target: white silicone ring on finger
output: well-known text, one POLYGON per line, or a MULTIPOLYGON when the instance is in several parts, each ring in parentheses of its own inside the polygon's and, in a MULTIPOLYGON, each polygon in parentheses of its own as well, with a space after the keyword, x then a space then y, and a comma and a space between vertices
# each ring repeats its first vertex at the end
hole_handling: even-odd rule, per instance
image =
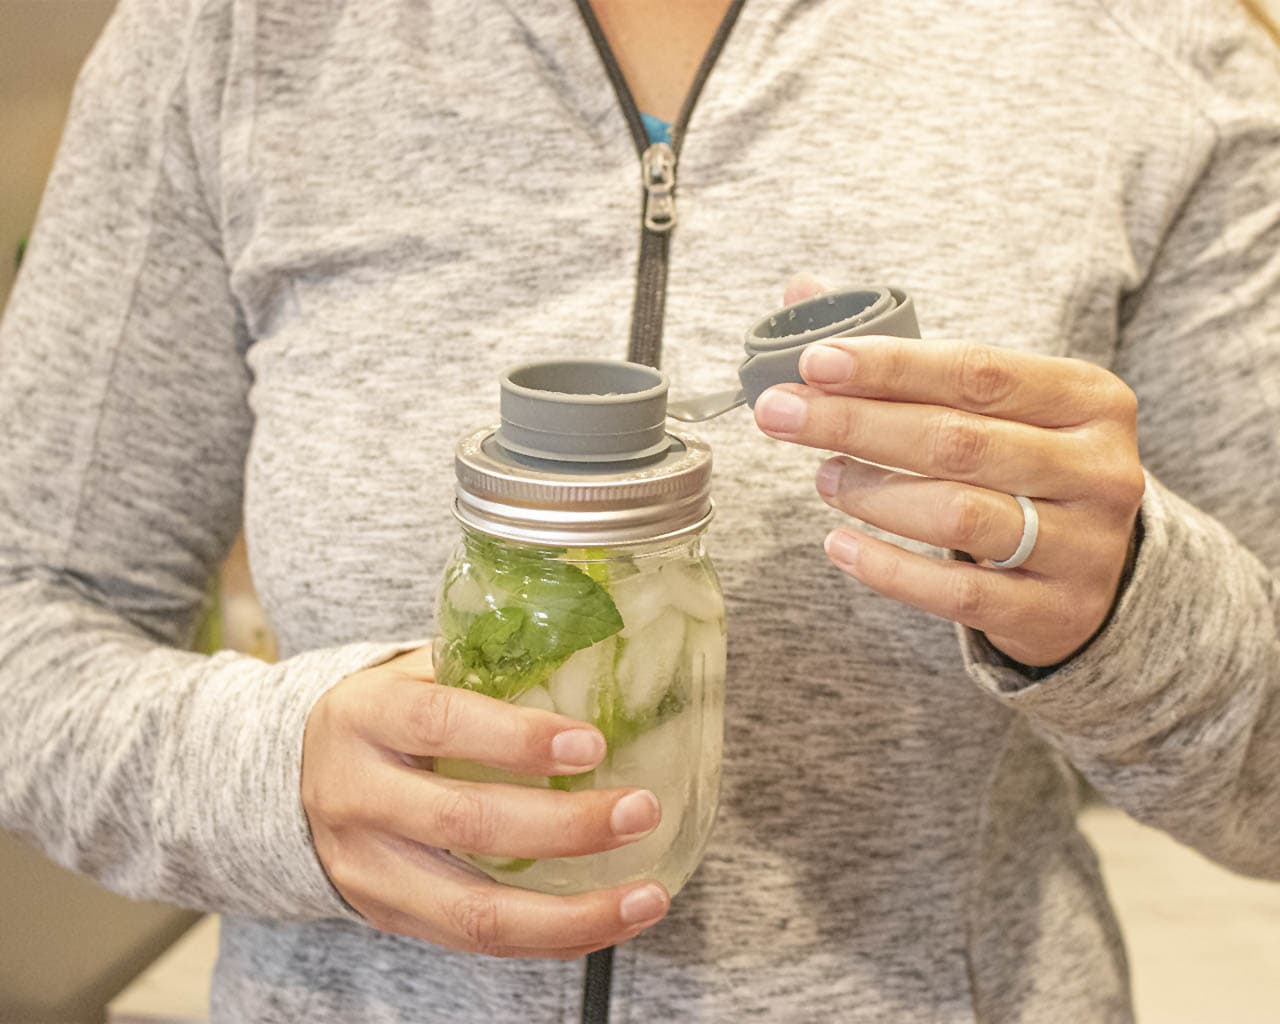
POLYGON ((1032 500, 1024 496, 1013 496, 1023 512, 1023 532, 1019 543, 1013 554, 1005 560, 989 560, 990 567, 1005 570, 1019 567, 1029 558, 1035 546, 1038 535, 1038 513, 1032 500))

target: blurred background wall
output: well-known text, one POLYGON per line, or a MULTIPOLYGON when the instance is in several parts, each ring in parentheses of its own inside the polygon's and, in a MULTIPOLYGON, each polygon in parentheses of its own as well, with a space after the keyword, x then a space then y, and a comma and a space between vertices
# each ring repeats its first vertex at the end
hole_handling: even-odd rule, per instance
POLYGON ((0 307, 4 303, 13 279, 16 247, 29 230, 60 135, 75 75, 115 4, 113 0, 0 0, 0 307))
MULTIPOLYGON (((107 1000, 183 933, 198 916, 163 905, 127 901, 56 865, 6 833, 0 832, 0 1024, 100 1022, 107 1000)), ((17 246, 31 228, 42 189, 58 143, 76 73, 114 6, 114 0, 0 0, 0 309, 5 303, 13 280, 17 246)))

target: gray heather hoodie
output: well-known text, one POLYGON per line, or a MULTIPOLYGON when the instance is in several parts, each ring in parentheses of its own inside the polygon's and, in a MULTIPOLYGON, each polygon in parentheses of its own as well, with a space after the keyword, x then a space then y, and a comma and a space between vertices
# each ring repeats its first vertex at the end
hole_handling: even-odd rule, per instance
MULTIPOLYGON (((731 655, 723 808, 707 859, 664 923, 617 951, 615 1021, 1123 1022, 1131 1019, 1124 953, 1090 850, 1076 830, 1071 762, 1116 804, 1236 870, 1280 878, 1280 73, 1267 41, 1231 0, 1036 0, 1025 2, 748 0, 692 114, 680 159, 662 363, 684 393, 729 383, 746 323, 775 304, 787 273, 806 268, 835 283, 893 282, 916 295, 925 336, 973 339, 1106 364, 1138 391, 1148 485, 1138 566, 1110 626, 1071 663, 1037 682, 1004 665, 981 638, 876 596, 829 566, 820 539, 839 518, 814 495, 815 453, 764 438, 742 412, 708 424, 720 513, 710 538, 730 599, 731 655)), ((372 931, 336 896, 313 853, 299 796, 300 745, 307 710, 337 680, 432 632, 432 592, 456 530, 449 513, 453 440, 494 416, 497 374, 518 359, 626 353, 641 228, 638 155, 599 56, 572 4, 543 0, 123 0, 84 72, 35 235, 0 332, 0 823, 117 891, 225 913, 213 1003, 219 1022, 574 1021, 583 963, 490 960, 372 931), (282 662, 184 653, 202 593, 244 518, 256 582, 282 646, 282 662)))

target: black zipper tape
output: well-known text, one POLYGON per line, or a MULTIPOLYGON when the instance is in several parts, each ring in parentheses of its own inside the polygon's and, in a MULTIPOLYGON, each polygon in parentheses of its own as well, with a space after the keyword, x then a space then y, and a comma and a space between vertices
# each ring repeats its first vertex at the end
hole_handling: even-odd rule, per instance
MULTIPOLYGON (((642 192, 642 225, 628 357, 630 361, 655 366, 660 365, 671 232, 654 232, 643 227, 644 196, 642 192)), ((640 113, 588 0, 577 0, 577 6, 603 62, 631 131, 639 156, 650 144, 640 113)), ((678 159, 687 124, 705 83, 746 1, 734 0, 726 12, 696 72, 672 131, 672 147, 678 159)))
MULTIPOLYGON (((645 195, 642 191, 641 237, 628 357, 629 361, 658 367, 661 359, 671 231, 656 232, 643 227, 645 195)), ((631 131, 638 155, 642 156, 650 141, 635 101, 588 0, 576 0, 578 8, 605 67, 631 131)), ((672 131, 672 148, 678 158, 689 118, 705 83, 746 1, 732 0, 697 70, 672 131)), ((587 955, 581 1018, 584 1024, 608 1024, 614 950, 610 947, 587 955)))
POLYGON ((585 975, 582 1006, 582 1024, 605 1024, 609 1019, 613 956, 614 951, 613 946, 588 954, 585 975))

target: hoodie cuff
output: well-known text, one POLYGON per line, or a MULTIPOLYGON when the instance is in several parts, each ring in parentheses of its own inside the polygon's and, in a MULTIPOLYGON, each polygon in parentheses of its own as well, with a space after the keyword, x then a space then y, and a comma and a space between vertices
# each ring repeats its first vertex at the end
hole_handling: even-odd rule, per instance
POLYGON ((972 680, 998 700, 1029 715, 1046 734, 1072 737, 1100 749, 1119 749, 1132 739, 1135 728, 1144 733, 1176 723, 1197 698, 1193 691, 1220 683, 1242 629, 1247 629, 1267 602, 1256 600, 1251 583, 1259 568, 1252 557, 1223 526, 1173 495, 1149 475, 1139 516, 1142 540, 1129 581, 1104 628, 1082 650, 1038 680, 1033 679, 992 646, 982 633, 966 627, 957 627, 965 667, 972 680))
MULTIPOLYGON (((375 666, 428 641, 382 644, 364 643, 306 652, 269 666, 258 663, 256 686, 244 687, 243 665, 232 667, 233 662, 251 660, 229 651, 214 655, 212 668, 222 661, 230 674, 242 677, 232 693, 215 686, 203 696, 194 710, 188 750, 203 753, 203 791, 174 794, 198 815, 192 831, 201 836, 199 848, 217 852, 216 862, 206 865, 211 886, 224 897, 209 901, 232 912, 280 920, 309 920, 330 917, 364 921, 333 887, 317 856, 301 797, 301 771, 305 725, 314 706, 327 691, 352 674, 375 666), (233 777, 208 777, 215 765, 235 769, 233 777), (230 699, 239 704, 244 713, 229 720, 225 704, 230 699)), ((186 777, 196 782, 195 771, 186 777)))

